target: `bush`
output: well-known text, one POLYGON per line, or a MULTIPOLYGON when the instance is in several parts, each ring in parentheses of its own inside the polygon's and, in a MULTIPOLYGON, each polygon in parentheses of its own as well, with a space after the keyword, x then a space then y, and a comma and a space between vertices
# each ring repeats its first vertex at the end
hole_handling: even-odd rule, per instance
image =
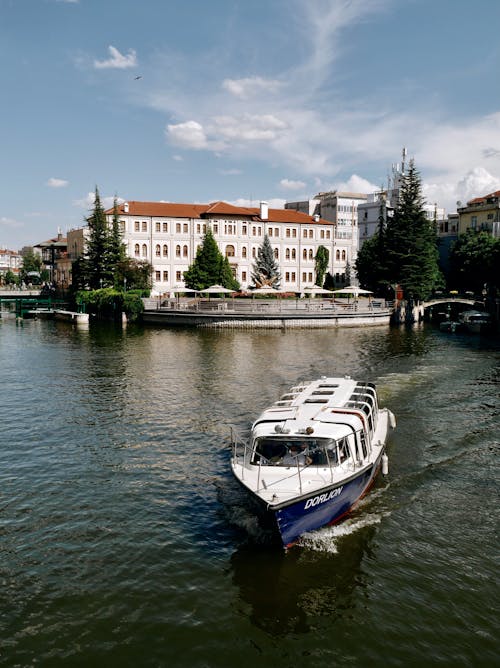
POLYGON ((121 320, 122 312, 125 312, 129 320, 136 320, 142 312, 144 308, 142 300, 139 294, 134 293, 143 291, 131 291, 126 293, 110 288, 104 288, 99 290, 87 291, 78 291, 75 297, 76 304, 84 307, 85 311, 100 319, 115 320, 121 320))

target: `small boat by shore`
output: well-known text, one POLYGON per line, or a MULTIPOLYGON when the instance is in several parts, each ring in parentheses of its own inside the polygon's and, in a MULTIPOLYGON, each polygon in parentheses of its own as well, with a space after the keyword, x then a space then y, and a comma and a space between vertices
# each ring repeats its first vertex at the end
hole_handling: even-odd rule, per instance
POLYGON ((386 408, 379 408, 375 384, 356 381, 347 376, 343 378, 322 378, 296 385, 262 413, 253 424, 249 442, 245 444, 233 441, 231 464, 233 474, 248 493, 263 527, 272 529, 285 548, 294 544, 304 533, 335 523, 345 516, 370 487, 381 467, 387 473, 385 445, 389 429, 395 427, 395 416, 386 408))
POLYGON ((87 325, 89 322, 89 314, 87 313, 77 312, 58 309, 54 309, 54 315, 55 319, 73 323, 74 324, 79 324, 87 325))
POLYGON ((449 320, 445 320, 439 323, 440 331, 450 333, 452 333, 464 331, 464 327, 463 323, 449 320))
POLYGON ((467 310, 460 313, 458 317, 461 325, 465 331, 476 334, 485 333, 491 330, 493 325, 491 315, 487 312, 475 310, 467 310))

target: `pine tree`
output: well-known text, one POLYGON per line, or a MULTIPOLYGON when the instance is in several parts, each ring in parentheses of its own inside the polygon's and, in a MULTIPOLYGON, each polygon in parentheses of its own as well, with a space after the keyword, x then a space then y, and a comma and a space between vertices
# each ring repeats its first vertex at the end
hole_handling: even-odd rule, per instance
POLYGON ((267 234, 266 234, 262 243, 258 250, 256 261, 253 266, 253 270, 251 276, 252 281, 256 287, 267 286, 278 288, 280 287, 281 275, 279 271, 279 267, 274 257, 274 252, 267 234))
POLYGON ((379 237, 378 242, 385 251, 387 262, 387 276, 391 283, 398 283, 403 287, 406 297, 421 300, 427 298, 436 287, 443 283, 438 264, 437 233, 432 221, 427 218, 423 209, 423 198, 421 192, 421 178, 411 159, 408 172, 403 178, 400 193, 400 198, 393 217, 388 222, 383 240, 379 237))
POLYGON ((120 224, 117 198, 115 196, 113 206, 113 215, 109 239, 109 268, 113 275, 114 283, 115 287, 119 288, 122 284, 122 279, 119 270, 121 264, 126 259, 126 250, 123 242, 120 224))
POLYGON ((85 258, 82 267, 83 278, 86 285, 92 289, 97 289, 113 285, 113 270, 110 260, 110 234, 104 210, 101 204, 98 188, 96 186, 95 193, 94 210, 87 219, 89 234, 87 241, 85 258))
POLYGON ((220 252, 211 230, 207 230, 206 234, 204 235, 202 245, 198 248, 194 262, 184 274, 184 280, 187 287, 196 290, 201 290, 215 284, 219 284, 226 288, 235 290, 239 289, 239 285, 233 276, 229 262, 220 252))

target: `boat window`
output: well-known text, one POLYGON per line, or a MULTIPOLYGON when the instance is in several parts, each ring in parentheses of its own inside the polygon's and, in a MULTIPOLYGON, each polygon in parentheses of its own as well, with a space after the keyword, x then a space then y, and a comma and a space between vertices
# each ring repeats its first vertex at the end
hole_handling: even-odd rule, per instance
POLYGON ((364 459, 366 459, 368 453, 366 440, 366 436, 364 432, 365 431, 361 431, 359 432, 358 433, 359 437, 359 441, 361 450, 359 454, 364 459))
POLYGON ((349 457, 349 447, 347 437, 338 440, 338 453, 339 463, 341 464, 346 461, 349 457))
POLYGON ((319 383, 318 388, 330 388, 332 389, 337 388, 340 386, 337 384, 320 384, 319 383))
POLYGON ((258 438, 255 443, 252 464, 257 465, 291 466, 295 464, 302 466, 308 465, 317 466, 334 466, 343 461, 349 456, 349 450, 346 442, 346 449, 342 456, 338 454, 336 439, 318 438, 284 438, 270 436, 258 438))
POLYGON ((322 395, 326 395, 330 396, 334 394, 334 391, 324 390, 314 390, 316 391, 312 392, 312 396, 322 395))
POLYGON ((314 404, 323 403, 328 403, 328 399, 326 398, 314 397, 310 397, 305 400, 304 403, 310 403, 314 404))

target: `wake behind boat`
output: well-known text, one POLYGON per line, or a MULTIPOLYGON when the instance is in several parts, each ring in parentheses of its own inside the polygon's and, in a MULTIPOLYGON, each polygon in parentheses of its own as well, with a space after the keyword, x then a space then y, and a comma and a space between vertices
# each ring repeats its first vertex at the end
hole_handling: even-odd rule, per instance
POLYGON ((322 378, 296 385, 262 413, 253 424, 250 441, 246 444, 232 443, 231 467, 236 478, 248 492, 264 525, 272 527, 279 535, 284 546, 289 548, 303 533, 337 522, 351 509, 370 486, 381 466, 386 467, 385 444, 389 428, 395 428, 395 416, 386 408, 379 408, 375 384, 358 382, 347 376, 343 378, 322 378))

